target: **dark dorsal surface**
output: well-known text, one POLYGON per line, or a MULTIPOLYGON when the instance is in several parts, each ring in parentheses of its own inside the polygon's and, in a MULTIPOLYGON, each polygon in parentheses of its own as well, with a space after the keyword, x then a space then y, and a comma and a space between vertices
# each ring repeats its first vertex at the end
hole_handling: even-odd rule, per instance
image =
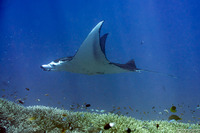
POLYGON ((125 64, 113 63, 111 61, 111 64, 113 64, 121 68, 131 71, 140 70, 136 67, 135 62, 133 59, 129 61, 125 64))
POLYGON ((100 45, 101 49, 105 56, 106 56, 105 51, 105 44, 108 34, 108 33, 104 34, 100 39, 100 45))

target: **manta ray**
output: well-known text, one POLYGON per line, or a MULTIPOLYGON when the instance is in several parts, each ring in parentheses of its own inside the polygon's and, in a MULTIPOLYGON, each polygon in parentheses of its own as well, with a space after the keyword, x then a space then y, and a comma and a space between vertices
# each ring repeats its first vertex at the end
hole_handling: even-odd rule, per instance
POLYGON ((105 49, 105 44, 108 34, 109 33, 107 33, 102 36, 100 36, 100 34, 101 28, 104 22, 105 21, 101 21, 94 27, 83 42, 82 44, 74 56, 71 56, 57 59, 53 61, 48 64, 41 65, 40 67, 45 71, 64 71, 89 75, 106 74, 122 73, 129 72, 138 72, 143 71, 156 72, 137 68, 134 60, 132 59, 126 63, 125 64, 115 63, 108 60, 106 56, 105 49))

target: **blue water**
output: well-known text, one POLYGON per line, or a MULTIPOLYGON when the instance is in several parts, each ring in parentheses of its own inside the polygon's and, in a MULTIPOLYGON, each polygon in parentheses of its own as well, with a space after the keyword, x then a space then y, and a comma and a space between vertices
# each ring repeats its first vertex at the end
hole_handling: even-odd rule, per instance
POLYGON ((196 109, 200 102, 200 7, 200 0, 191 0, 174 1, 168 0, 164 1, 156 0, 152 1, 146 0, 135 1, 131 0, 110 0, 92 1, 86 0, 82 1, 62 0, 57 1, 39 0, 30 1, 20 0, 1 0, 0 6, 0 96, 12 101, 25 98, 24 103, 25 106, 34 105, 42 105, 70 109, 70 105, 88 103, 92 105, 87 109, 103 109, 108 112, 112 110, 113 106, 120 107, 119 111, 124 115, 128 112, 127 116, 131 116, 138 119, 149 120, 167 120, 171 114, 175 114, 181 117, 183 122, 191 122, 195 123, 200 121, 200 109, 196 109), (173 78, 163 75, 145 72, 139 73, 128 73, 91 76, 66 72, 45 72, 39 67, 43 64, 46 64, 58 58, 74 55, 77 50, 88 34, 95 25, 102 20, 105 21, 101 31, 101 35, 108 32, 109 34, 106 44, 106 55, 111 62, 125 63, 131 59, 134 59, 138 68, 153 70, 174 75, 178 78, 173 78), (163 109, 168 109, 173 105, 177 106, 177 112, 166 114, 163 109), (129 110, 129 105, 134 111, 129 110), (29 91, 24 88, 29 88, 29 91))

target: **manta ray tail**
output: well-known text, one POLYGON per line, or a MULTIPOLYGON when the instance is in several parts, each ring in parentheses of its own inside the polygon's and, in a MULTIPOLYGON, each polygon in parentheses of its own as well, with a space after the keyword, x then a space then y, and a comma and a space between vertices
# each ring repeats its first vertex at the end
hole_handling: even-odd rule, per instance
POLYGON ((177 78, 177 77, 171 74, 164 73, 151 70, 143 69, 138 69, 139 72, 142 71, 148 72, 155 73, 162 75, 169 76, 167 77, 177 78))

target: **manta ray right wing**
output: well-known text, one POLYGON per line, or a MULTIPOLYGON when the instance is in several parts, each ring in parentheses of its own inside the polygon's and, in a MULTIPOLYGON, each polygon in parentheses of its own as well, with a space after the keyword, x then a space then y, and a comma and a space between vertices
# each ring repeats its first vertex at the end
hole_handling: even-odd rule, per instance
POLYGON ((107 34, 100 39, 100 32, 103 22, 103 20, 96 25, 88 35, 87 37, 82 44, 73 58, 73 62, 78 62, 80 64, 88 64, 92 65, 100 63, 108 63, 110 62, 106 59, 105 52, 105 42, 107 34), (102 48, 100 44, 102 40, 102 48))

